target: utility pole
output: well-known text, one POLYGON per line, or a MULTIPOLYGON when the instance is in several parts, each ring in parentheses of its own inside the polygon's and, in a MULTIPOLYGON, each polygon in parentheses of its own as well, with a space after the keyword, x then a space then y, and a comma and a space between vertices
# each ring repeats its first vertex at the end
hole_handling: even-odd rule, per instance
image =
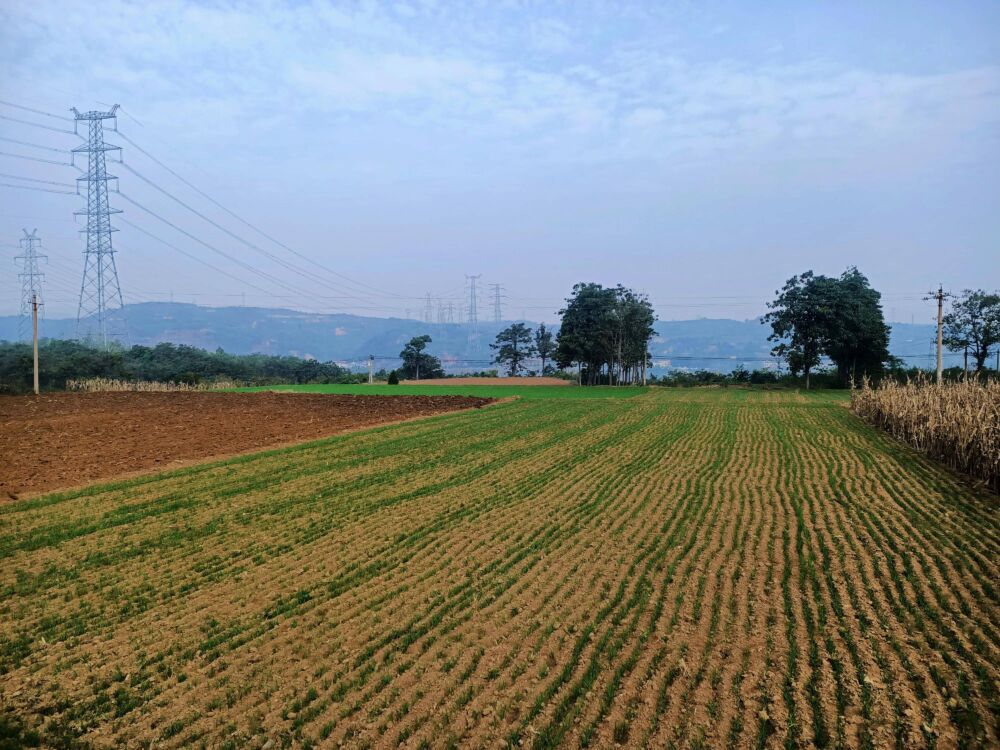
POLYGON ((32 315, 33 337, 33 382, 34 392, 36 396, 40 394, 39 381, 39 361, 38 338, 38 308, 39 304, 37 296, 32 296, 32 315))
POLYGON ((494 322, 499 324, 502 320, 502 314, 501 299, 503 288, 500 284, 492 284, 489 286, 493 289, 494 303, 494 322))
POLYGON ((21 317, 19 323, 19 340, 27 340, 33 314, 35 301, 42 302, 41 285, 44 275, 39 270, 39 260, 48 258, 38 252, 41 246, 41 241, 37 234, 37 228, 30 234, 24 229, 24 237, 19 240, 21 254, 15 257, 15 263, 19 263, 22 271, 18 274, 22 283, 21 306, 21 317))
POLYGON ((77 178, 78 182, 86 182, 87 206, 75 214, 86 216, 86 245, 84 253, 84 269, 79 302, 77 324, 77 339, 98 341, 106 347, 112 338, 125 338, 124 306, 117 273, 112 237, 111 215, 122 211, 110 207, 108 182, 117 178, 106 171, 106 152, 122 149, 104 141, 104 120, 116 120, 117 104, 108 111, 90 111, 82 113, 73 107, 75 131, 81 121, 87 123, 86 143, 72 150, 72 154, 85 153, 89 159, 86 174, 77 178))
POLYGON ((368 358, 368 383, 373 385, 374 379, 374 355, 370 354, 368 358))
POLYGON ((943 303, 945 298, 952 295, 943 291, 943 286, 939 285, 938 291, 930 291, 925 299, 935 299, 937 302, 937 334, 936 357, 936 382, 939 387, 943 382, 943 303))

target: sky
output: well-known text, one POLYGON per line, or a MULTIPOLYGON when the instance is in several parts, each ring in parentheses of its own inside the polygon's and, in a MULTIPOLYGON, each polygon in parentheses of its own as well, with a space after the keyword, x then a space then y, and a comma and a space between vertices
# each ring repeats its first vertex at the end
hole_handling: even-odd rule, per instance
POLYGON ((0 0, 0 314, 18 313, 21 287, 14 260, 22 230, 37 228, 48 256, 44 292, 47 316, 76 316, 85 244, 72 214, 85 204, 75 191, 69 150, 79 145, 70 110, 121 108, 106 141, 123 148, 110 153, 117 265, 126 302, 169 300, 417 317, 451 306, 457 318, 467 306, 469 275, 477 275, 479 317, 493 316, 493 284, 503 285, 503 317, 551 321, 575 282, 621 283, 649 295, 661 319, 754 318, 788 277, 807 270, 834 275, 855 264, 882 293, 889 320, 930 322, 935 308, 921 296, 933 286, 1000 288, 1000 2, 447 2, 432 0, 380 3, 0 0))

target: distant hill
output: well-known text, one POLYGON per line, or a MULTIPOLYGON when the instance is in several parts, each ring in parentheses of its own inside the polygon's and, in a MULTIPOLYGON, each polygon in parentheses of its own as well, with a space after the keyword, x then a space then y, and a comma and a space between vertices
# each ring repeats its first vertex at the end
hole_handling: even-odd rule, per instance
MULTIPOLYGON (((409 319, 368 317, 342 314, 317 314, 285 309, 242 307, 206 307, 181 303, 146 303, 126 306, 130 343, 148 345, 164 342, 191 345, 210 350, 220 349, 239 354, 254 352, 301 356, 362 366, 368 355, 394 358, 411 337, 426 333, 434 338, 429 350, 445 362, 449 371, 489 369, 491 356, 490 344, 498 331, 510 323, 480 322, 477 336, 464 324, 429 324, 409 319)), ((727 372, 742 363, 747 369, 771 365, 768 329, 757 320, 700 319, 683 321, 661 321, 656 324, 656 336, 651 346, 656 369, 708 369, 727 372)), ((890 350, 897 355, 927 355, 935 333, 932 325, 894 324, 890 350)), ((73 338, 76 326, 76 319, 47 319, 42 322, 42 335, 49 338, 73 338)), ((0 317, 0 340, 14 340, 18 334, 18 317, 0 317)), ((391 359, 379 359, 377 366, 394 367, 391 359)), ((909 360, 926 365, 927 359, 909 360)))

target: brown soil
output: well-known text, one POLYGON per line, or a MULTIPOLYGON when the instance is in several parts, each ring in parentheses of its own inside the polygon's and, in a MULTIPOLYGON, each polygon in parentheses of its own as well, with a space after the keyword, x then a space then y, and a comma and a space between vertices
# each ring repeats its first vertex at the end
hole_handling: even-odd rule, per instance
POLYGON ((570 381, 547 376, 543 377, 460 377, 413 380, 405 380, 400 382, 407 385, 443 385, 447 386, 464 385, 503 386, 570 386, 575 384, 570 381))
POLYGON ((492 399, 455 396, 383 396, 273 393, 139 393, 70 393, 0 399, 0 500, 155 470, 186 463, 232 455, 325 436, 353 429, 485 405, 492 399))

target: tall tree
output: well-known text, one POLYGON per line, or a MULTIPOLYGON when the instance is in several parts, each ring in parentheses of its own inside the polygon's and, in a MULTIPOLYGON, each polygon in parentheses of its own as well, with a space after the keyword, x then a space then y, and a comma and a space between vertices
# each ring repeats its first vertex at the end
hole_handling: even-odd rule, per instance
POLYGON ((572 296, 567 301, 567 306, 560 311, 561 319, 560 329, 557 338, 556 361, 559 366, 564 368, 576 363, 586 371, 587 383, 591 385, 598 381, 602 367, 610 361, 609 352, 609 314, 615 303, 615 291, 594 283, 574 284, 572 296))
POLYGON ((537 354, 541 359, 541 373, 544 377, 546 373, 546 361, 551 358, 556 349, 554 338, 550 330, 548 330, 544 323, 540 323, 535 332, 534 343, 537 354))
POLYGON ((497 334, 495 343, 489 345, 497 352, 493 360, 494 363, 507 366, 509 376, 516 377, 525 369, 523 363, 526 359, 534 355, 534 348, 532 340, 531 329, 521 323, 515 323, 497 334))
POLYGON ((890 356, 888 352, 890 328, 885 322, 880 300, 881 294, 871 287, 867 278, 855 267, 850 267, 825 290, 833 295, 827 304, 826 327, 823 345, 824 352, 837 366, 839 381, 844 385, 857 380, 864 375, 875 375, 881 372, 890 356))
POLYGON ((576 362, 582 368, 590 386, 604 379, 611 384, 637 382, 648 361, 648 343, 653 334, 654 313, 651 305, 645 297, 621 286, 608 288, 592 283, 576 284, 566 306, 561 312, 562 320, 557 340, 555 358, 560 367, 567 367, 576 362))
POLYGON ((425 334, 411 339, 400 353, 403 363, 399 371, 404 378, 418 380, 422 377, 427 378, 443 377, 444 373, 439 359, 425 352, 426 347, 432 340, 430 336, 425 334))
POLYGON ((966 350, 973 354, 976 373, 983 370, 992 348, 1000 343, 1000 292, 988 293, 981 289, 977 290, 966 289, 961 294, 950 311, 944 318, 944 343, 952 351, 966 350))
POLYGON ((815 276, 811 270, 787 280, 782 289, 777 291, 777 298, 768 304, 770 311, 762 317, 761 322, 771 325, 772 331, 768 339, 777 343, 771 353, 784 359, 794 375, 804 373, 806 388, 810 388, 810 372, 820 363, 831 310, 832 296, 830 292, 832 280, 824 276, 815 276))

